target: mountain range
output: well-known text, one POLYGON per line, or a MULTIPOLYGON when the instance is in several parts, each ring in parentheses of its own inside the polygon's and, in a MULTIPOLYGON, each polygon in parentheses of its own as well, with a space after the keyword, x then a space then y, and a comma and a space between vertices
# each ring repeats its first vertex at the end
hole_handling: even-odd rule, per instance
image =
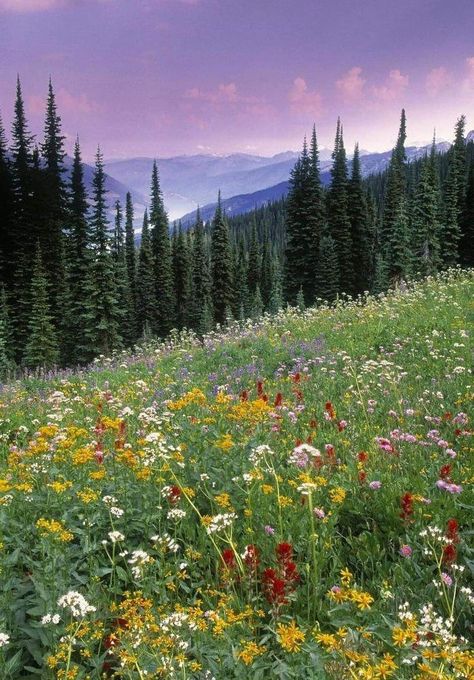
MULTIPOLYGON (((223 206, 229 216, 247 212, 268 202, 279 199, 287 194, 289 175, 298 157, 299 152, 287 151, 270 157, 239 153, 221 156, 209 154, 203 154, 157 159, 161 186, 165 205, 171 220, 181 218, 184 226, 194 222, 197 205, 201 206, 201 213, 204 220, 211 219, 215 209, 217 194, 221 190, 223 206)), ((132 193, 135 208, 136 230, 140 230, 141 219, 148 200, 153 158, 141 157, 128 159, 110 160, 105 162, 106 184, 109 193, 108 200, 111 209, 117 198, 124 206, 127 190, 132 193)), ((392 152, 389 150, 381 153, 361 152, 361 168, 363 176, 381 172, 388 166, 392 152)), ((331 151, 323 148, 320 152, 321 177, 324 185, 330 182, 331 151)), ((407 146, 406 153, 409 162, 429 152, 431 145, 407 146)), ((91 194, 93 167, 85 163, 84 170, 86 187, 91 194)), ((445 141, 437 143, 437 151, 442 152, 448 150, 451 144, 445 141)), ((467 140, 474 140, 474 131, 470 131, 467 140)), ((68 156, 65 165, 70 169, 72 161, 68 156)))

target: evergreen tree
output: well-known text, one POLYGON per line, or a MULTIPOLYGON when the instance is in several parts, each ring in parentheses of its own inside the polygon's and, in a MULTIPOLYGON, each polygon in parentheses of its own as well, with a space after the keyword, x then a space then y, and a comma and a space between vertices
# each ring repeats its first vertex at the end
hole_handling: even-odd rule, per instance
POLYGON ((375 295, 377 295, 387 290, 390 284, 387 266, 380 251, 376 253, 375 259, 374 276, 370 292, 375 295))
POLYGON ((24 363, 31 368, 50 368, 55 365, 59 357, 59 349, 51 311, 49 301, 48 285, 42 262, 40 246, 38 242, 31 284, 31 313, 28 326, 29 333, 24 356, 24 363))
POLYGON ((136 339, 139 333, 138 329, 137 314, 137 269, 134 226, 134 211, 132 198, 130 192, 127 192, 126 198, 125 217, 125 253, 127 277, 129 289, 129 302, 131 306, 129 313, 129 321, 128 321, 133 339, 136 339))
POLYGON ((1 117, 0 118, 0 281, 2 281, 11 289, 13 281, 13 276, 15 261, 14 233, 12 220, 13 216, 13 191, 11 171, 10 165, 7 154, 7 143, 1 117))
POLYGON ((98 352, 107 355, 121 346, 121 322, 123 311, 120 307, 117 291, 113 259, 110 252, 110 240, 107 228, 108 223, 107 216, 105 177, 101 152, 99 148, 96 155, 95 168, 93 180, 93 201, 91 221, 93 244, 94 248, 92 270, 92 281, 90 301, 90 313, 93 324, 93 344, 98 352))
POLYGON ((445 186, 445 214, 441 232, 442 254, 443 261, 446 266, 454 266, 459 261, 459 245, 462 236, 463 218, 465 207, 466 179, 466 155, 464 133, 465 117, 461 116, 458 120, 455 127, 455 139, 449 153, 449 159, 448 174, 445 186))
POLYGON ((351 228, 351 234, 354 281, 353 293, 357 295, 369 289, 373 243, 373 234, 369 216, 365 191, 363 185, 360 164, 359 145, 356 143, 352 164, 352 173, 348 188, 348 205, 351 228))
POLYGON ((69 308, 67 312, 68 328, 74 341, 68 361, 77 364, 84 364, 92 359, 94 351, 93 343, 94 331, 90 301, 93 282, 92 236, 87 217, 88 206, 80 148, 79 139, 75 141, 73 163, 69 188, 71 198, 69 220, 69 247, 66 254, 67 258, 69 297, 69 308))
POLYGON ((290 184, 287 202, 286 228, 285 271, 285 283, 286 297, 289 302, 295 303, 298 292, 302 288, 305 299, 309 304, 315 299, 315 272, 317 264, 317 245, 322 227, 321 222, 321 215, 320 192, 318 192, 319 170, 316 138, 314 132, 314 146, 309 154, 305 138, 302 153, 290 175, 290 184))
POLYGON ((283 307, 283 288, 281 270, 279 262, 275 261, 272 266, 273 275, 272 280, 272 285, 268 307, 270 313, 275 314, 283 307))
POLYGON ((339 118, 337 122, 335 145, 332 156, 333 164, 331 171, 331 183, 328 195, 328 214, 329 232, 334 242, 338 260, 339 284, 341 290, 347 293, 352 293, 354 288, 353 255, 353 248, 349 213, 348 182, 346 154, 343 141, 343 131, 339 118))
POLYGON ((44 133, 44 139, 41 149, 45 168, 40 170, 44 175, 42 197, 43 203, 40 240, 42 251, 43 262, 51 288, 51 305, 56 317, 59 321, 63 317, 63 312, 55 302, 61 286, 61 274, 62 266, 61 261, 63 250, 63 232, 67 219, 68 208, 65 182, 63 178, 64 168, 64 137, 61 132, 61 120, 57 112, 56 102, 51 80, 49 81, 44 133))
POLYGON ((273 274, 272 267, 272 255, 271 244, 268 231, 268 227, 265 225, 263 236, 262 253, 261 261, 260 282, 261 292, 264 308, 268 308, 271 294, 273 274))
POLYGON ((227 223, 222 210, 220 191, 219 193, 217 207, 212 224, 211 237, 212 285, 212 298, 215 317, 216 322, 220 324, 226 323, 230 317, 234 302, 233 261, 227 223))
POLYGON ((156 331, 160 336, 165 336, 172 328, 174 324, 174 315, 175 303, 173 291, 173 279, 171 249, 168 220, 164 207, 159 181, 157 165, 154 160, 152 175, 151 188, 150 223, 152 250, 155 272, 155 283, 157 314, 156 331))
POLYGON ((340 289, 339 272, 339 264, 336 245, 331 235, 326 235, 321 238, 320 244, 319 261, 317 276, 319 296, 323 301, 331 302, 335 300, 340 289))
POLYGON ((139 332, 145 336, 149 336, 157 326, 157 308, 156 293, 154 275, 154 265, 151 240, 149 230, 149 224, 147 211, 145 209, 138 260, 138 264, 136 284, 137 288, 137 317, 139 332))
POLYGON ((467 185, 465 205, 463 214, 461 234, 460 253, 461 261, 464 266, 470 267, 474 267, 474 157, 471 162, 467 185))
POLYGON ((5 378, 10 370, 14 368, 14 355, 13 348, 14 344, 13 332, 11 327, 10 316, 5 286, 1 283, 0 290, 0 379, 5 378))
POLYGON ((435 178, 435 169, 433 165, 434 158, 430 158, 424 161, 416 188, 413 202, 411 231, 412 235, 412 250, 414 258, 414 269, 422 276, 434 274, 438 270, 440 263, 440 253, 439 236, 440 226, 438 221, 439 207, 439 198, 435 178))
POLYGON ((258 283, 252 300, 252 309, 251 314, 252 318, 257 319, 263 315, 264 309, 262 297, 260 291, 260 287, 258 283))
POLYGON ((191 315, 190 323, 192 328, 201 334, 209 331, 212 326, 212 321, 213 317, 211 295, 211 277, 208 256, 206 250, 204 227, 199 210, 198 208, 194 233, 191 271, 192 273, 192 286, 191 315))
POLYGON ((257 226, 254 220, 252 227, 251 238, 248 253, 247 280, 247 284, 248 290, 251 296, 254 296, 256 291, 257 286, 260 286, 260 273, 261 265, 260 246, 257 233, 257 226))
POLYGON ((189 326, 190 308, 190 281, 189 277, 190 261, 189 255, 187 249, 186 239, 180 222, 177 233, 174 254, 174 285, 176 305, 175 310, 175 316, 177 327, 181 329, 189 326))
POLYGON ((300 312, 302 312, 306 309, 304 294, 302 286, 301 286, 298 292, 296 300, 296 305, 300 312))
POLYGON ((123 224, 123 214, 121 205, 118 199, 115 205, 114 235, 112 246, 112 253, 114 269, 116 292, 119 308, 122 312, 123 322, 121 326, 121 334, 125 344, 131 345, 136 337, 135 316, 135 312, 133 300, 128 278, 126 254, 123 224))
POLYGON ((407 226, 405 235, 406 205, 406 157, 405 152, 406 130, 406 120, 405 111, 403 108, 397 142, 392 154, 387 177, 387 183, 381 234, 381 244, 383 251, 383 257, 390 280, 398 279, 407 275, 407 263, 409 259, 406 255, 406 240, 410 241, 407 226), (396 243, 402 233, 403 243, 396 243))
POLYGON ((235 262, 234 271, 235 299, 235 310, 236 316, 239 320, 243 320, 247 318, 251 315, 251 304, 252 300, 249 293, 248 282, 248 275, 247 252, 244 239, 240 238, 238 243, 235 262))

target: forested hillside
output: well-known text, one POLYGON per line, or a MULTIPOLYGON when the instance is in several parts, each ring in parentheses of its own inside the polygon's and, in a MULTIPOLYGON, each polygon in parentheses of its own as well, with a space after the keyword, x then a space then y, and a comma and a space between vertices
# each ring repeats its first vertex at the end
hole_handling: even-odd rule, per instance
POLYGON ((454 141, 448 153, 438 154, 434 143, 430 154, 409 164, 405 156, 406 120, 403 111, 396 145, 387 172, 362 179, 359 151, 356 145, 349 173, 341 123, 338 119, 329 187, 321 183, 317 137, 314 129, 291 173, 289 197, 243 216, 227 219, 219 199, 213 220, 205 225, 198 214, 195 226, 185 231, 179 223, 170 229, 155 161, 151 178, 149 207, 145 211, 140 246, 135 248, 133 198, 128 192, 124 206, 116 200, 113 221, 110 225, 102 150, 97 149, 92 197, 87 197, 79 140, 75 141, 73 169, 66 180, 64 139, 53 86, 49 83, 43 138, 39 145, 29 131, 21 85, 18 79, 13 125, 9 141, 0 122, 0 371, 8 375, 17 367, 43 368, 87 364, 97 355, 132 346, 146 337, 164 338, 173 329, 191 328, 199 335, 232 319, 256 318, 266 311, 275 313, 287 303, 304 308, 321 300, 332 301, 342 293, 355 296, 367 291, 376 293, 405 278, 425 276, 454 265, 474 265, 474 144, 465 140, 465 120, 462 115, 456 123, 454 141))

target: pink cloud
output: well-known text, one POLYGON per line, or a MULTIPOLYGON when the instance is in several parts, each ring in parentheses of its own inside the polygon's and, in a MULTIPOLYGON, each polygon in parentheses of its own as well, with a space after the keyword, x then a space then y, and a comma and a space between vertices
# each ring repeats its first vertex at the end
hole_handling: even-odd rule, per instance
POLYGON ((302 77, 298 77, 293 81, 293 85, 288 95, 288 99, 290 104, 290 110, 294 113, 298 114, 311 115, 318 118, 322 112, 322 97, 319 92, 309 90, 306 82, 302 77))
POLYGON ((427 91, 430 96, 435 96, 441 91, 451 84, 451 76, 445 67, 441 67, 436 68, 432 69, 428 74, 426 78, 425 86, 427 91))
MULTIPOLYGON (((73 113, 91 113, 99 109, 98 105, 94 102, 90 100, 86 94, 82 94, 74 95, 64 88, 60 88, 56 93, 56 101, 60 115, 62 112, 73 113)), ((46 96, 33 95, 28 98, 28 107, 31 114, 44 114, 46 107, 46 96)))
POLYGON ((340 79, 336 81, 336 86, 338 90, 340 90, 344 98, 348 100, 352 100, 359 99, 362 95, 364 86, 366 81, 362 76, 362 68, 358 67, 353 67, 340 79))
POLYGON ((474 92, 474 56, 466 59, 467 75, 463 82, 463 87, 464 91, 469 92, 474 92))
POLYGON ((198 88, 192 88, 185 93, 185 98, 200 100, 213 103, 218 103, 229 102, 234 103, 240 101, 247 101, 251 98, 244 97, 239 94, 235 83, 230 83, 226 84, 220 84, 216 90, 208 91, 204 91, 198 88))
POLYGON ((24 13, 38 11, 48 10, 63 4, 63 0, 0 0, 0 11, 9 12, 7 11, 24 13))
POLYGON ((408 85, 409 79, 408 75, 403 75, 399 69, 394 69, 389 72, 389 75, 384 84, 379 87, 373 87, 372 91, 375 98, 381 101, 386 101, 386 102, 395 100, 403 94, 408 85))

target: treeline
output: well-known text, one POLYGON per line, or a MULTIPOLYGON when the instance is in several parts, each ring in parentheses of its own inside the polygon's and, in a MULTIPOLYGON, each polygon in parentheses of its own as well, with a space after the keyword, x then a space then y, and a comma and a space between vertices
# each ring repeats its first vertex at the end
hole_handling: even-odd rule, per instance
POLYGON ((405 113, 388 172, 364 181, 361 176, 357 146, 349 173, 340 122, 337 127, 331 185, 326 189, 321 185, 316 130, 291 173, 289 198, 228 221, 219 202, 212 223, 204 225, 199 215, 193 228, 186 231, 176 223, 171 232, 161 193, 157 164, 153 163, 149 206, 144 216, 140 245, 135 247, 133 196, 127 194, 125 207, 117 200, 110 225, 102 153, 97 149, 92 196, 87 196, 79 140, 75 144, 71 174, 66 174, 64 141, 53 88, 49 82, 43 140, 37 145, 28 127, 21 88, 18 80, 10 145, 0 120, 0 373, 7 373, 16 366, 43 367, 87 364, 97 355, 132 346, 145 337, 165 338, 172 329, 189 328, 201 335, 233 318, 259 317, 264 311, 277 312, 285 303, 311 305, 319 298, 331 301, 341 292, 355 295, 366 290, 377 292, 407 275, 425 275, 456 263, 473 265, 474 193, 474 153, 464 138, 464 117, 458 119, 454 144, 447 156, 432 155, 408 166, 405 156, 405 113))

